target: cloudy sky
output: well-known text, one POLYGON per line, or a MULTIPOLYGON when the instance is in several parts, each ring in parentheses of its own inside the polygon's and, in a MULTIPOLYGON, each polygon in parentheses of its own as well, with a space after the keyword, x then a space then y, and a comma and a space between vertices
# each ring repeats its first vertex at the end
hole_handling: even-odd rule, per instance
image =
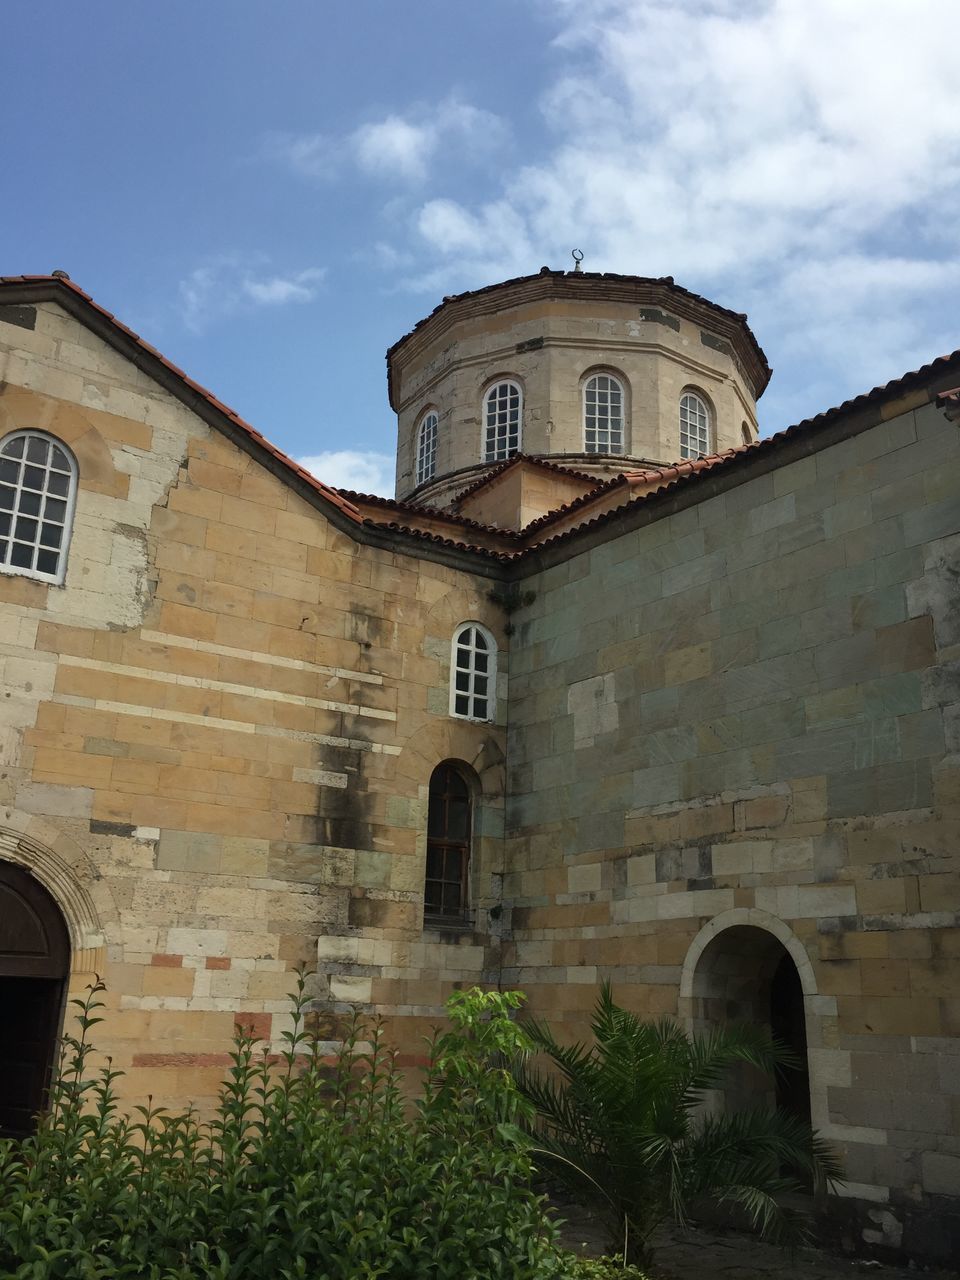
POLYGON ((87 291, 328 482, 389 493, 394 427, 385 392, 383 351, 446 294, 569 262, 572 247, 583 249, 586 269, 672 276, 726 306, 745 311, 776 372, 760 407, 762 429, 772 432, 960 346, 960 101, 958 0, 355 0, 170 0, 150 6, 122 0, 6 0, 4 7, 4 157, 0 211, 0 275, 67 270, 87 291))

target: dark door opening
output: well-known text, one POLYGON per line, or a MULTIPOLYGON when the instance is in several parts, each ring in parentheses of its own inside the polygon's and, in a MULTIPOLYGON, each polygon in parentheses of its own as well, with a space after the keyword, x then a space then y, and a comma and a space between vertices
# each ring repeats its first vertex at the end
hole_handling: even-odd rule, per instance
POLYGON ((3 1011, 3 1024, 0 1033, 0 1137, 24 1137, 33 1130, 37 1113, 44 1107, 56 1053, 66 978, 69 968, 69 941, 65 922, 53 898, 40 883, 21 867, 0 861, 0 1007, 3 1011))
POLYGON ((773 1036, 789 1048, 798 1061, 798 1066, 780 1066, 775 1073, 776 1104, 779 1109, 809 1124, 811 1120, 810 1089, 803 993, 798 972, 790 956, 784 953, 772 977, 770 992, 770 1025, 773 1036))
POLYGON ((790 1049, 800 1065, 777 1070, 774 1078, 748 1067, 732 1072, 723 1090, 725 1105, 733 1111, 759 1105, 772 1105, 809 1124, 811 1116, 810 1087, 805 1020, 804 995, 800 975, 792 956, 778 939, 766 930, 752 926, 734 926, 718 934, 704 949, 698 961, 693 984, 695 1028, 702 1032, 727 1022, 745 1022, 766 1028, 790 1049))

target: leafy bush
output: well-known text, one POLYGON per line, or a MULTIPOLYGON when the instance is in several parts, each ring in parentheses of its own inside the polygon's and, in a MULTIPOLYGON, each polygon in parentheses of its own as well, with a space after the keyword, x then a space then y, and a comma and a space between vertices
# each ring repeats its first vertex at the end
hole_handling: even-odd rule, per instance
POLYGON ((817 1191, 840 1180, 841 1170, 829 1147, 802 1121, 770 1108, 711 1115, 703 1107, 705 1092, 717 1088, 735 1063, 748 1063, 767 1072, 793 1063, 792 1056, 759 1027, 729 1026, 692 1039, 668 1019, 652 1025, 615 1005, 608 985, 604 984, 592 1019, 594 1045, 561 1046, 546 1026, 532 1021, 524 1024, 535 1046, 551 1060, 555 1074, 543 1074, 522 1063, 515 1072, 519 1087, 536 1108, 537 1159, 581 1196, 594 1204, 608 1228, 611 1245, 627 1260, 645 1262, 652 1232, 667 1219, 683 1224, 698 1199, 740 1206, 765 1239, 795 1244, 810 1234, 807 1218, 782 1203, 782 1197, 811 1183, 817 1191))
POLYGON ((632 1265, 624 1265, 622 1257, 611 1257, 606 1256, 598 1258, 572 1258, 569 1265, 568 1280, 647 1280, 646 1273, 632 1265))
POLYGON ((457 992, 448 1005, 452 1029, 435 1037, 422 1094, 411 1109, 404 1101, 393 1054, 385 1045, 381 1027, 353 1019, 332 1064, 324 1059, 320 1037, 306 1030, 303 979, 294 1004, 294 1026, 279 1062, 269 1063, 241 1033, 212 1123, 202 1125, 192 1112, 173 1115, 142 1106, 131 1119, 120 1113, 114 1087, 118 1073, 107 1067, 91 1073, 91 1031, 98 1021, 100 983, 80 1005, 80 1038, 69 1038, 49 1109, 33 1138, 0 1143, 0 1275, 21 1280, 240 1280, 354 1280, 431 1278, 541 1280, 570 1274, 542 1202, 531 1189, 529 1142, 520 1128, 530 1112, 507 1071, 491 1064, 495 1054, 511 1059, 528 1045, 509 1015, 522 998, 518 993, 457 992))

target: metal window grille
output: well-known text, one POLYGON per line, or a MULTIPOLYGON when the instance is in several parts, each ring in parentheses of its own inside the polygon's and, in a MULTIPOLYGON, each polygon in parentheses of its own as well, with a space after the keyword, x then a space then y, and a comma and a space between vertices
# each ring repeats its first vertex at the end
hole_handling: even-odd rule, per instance
POLYGON ((424 915, 450 919, 462 919, 467 911, 471 830, 471 800, 468 784, 453 765, 443 764, 435 769, 431 778, 429 792, 426 869, 424 889, 424 915))
POLYGON ((68 452, 52 439, 38 433, 20 432, 10 436, 0 444, 0 567, 14 573, 57 582, 63 579, 76 486, 76 466, 68 452))
POLYGON ((506 459, 519 451, 522 397, 519 385, 511 380, 495 384, 486 394, 484 404, 484 461, 493 462, 506 459))
POLYGON ((590 378, 584 388, 584 414, 585 448, 587 452, 619 454, 623 452, 623 387, 617 379, 609 375, 599 374, 590 378))
POLYGON ((687 392, 681 397, 679 418, 680 424, 680 458, 694 458, 709 453, 709 416, 707 408, 703 400, 695 394, 687 392))
POLYGON ((451 713, 457 717, 486 721, 492 719, 495 671, 495 654, 492 643, 477 626, 467 624, 456 633, 453 649, 453 669, 451 675, 451 713))
POLYGON ((416 473, 418 485, 424 483, 435 475, 438 438, 438 415, 434 412, 429 412, 422 420, 418 434, 416 473))

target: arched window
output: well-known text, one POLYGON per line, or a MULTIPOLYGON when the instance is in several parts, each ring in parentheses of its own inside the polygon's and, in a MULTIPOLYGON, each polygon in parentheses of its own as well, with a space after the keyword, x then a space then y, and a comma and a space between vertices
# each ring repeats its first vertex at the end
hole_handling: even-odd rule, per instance
POLYGON ((430 409, 423 417, 420 423, 417 436, 416 480, 417 486, 432 478, 435 474, 438 437, 438 414, 430 409))
POLYGON ((706 404, 702 398, 694 392, 686 390, 681 397, 679 415, 680 437, 680 458, 695 458, 710 452, 710 417, 706 404))
POLYGON ((748 445, 752 443, 753 437, 752 431, 749 424, 745 421, 742 422, 741 430, 742 440, 744 445, 748 445))
POLYGON ((600 373, 592 376, 584 383, 583 396, 583 410, 585 451, 590 452, 620 454, 624 452, 624 392, 622 383, 612 375, 600 373))
POLYGON ((0 570, 54 582, 62 582, 65 573, 77 479, 76 463, 67 447, 54 438, 38 432, 16 432, 0 441, 0 570))
POLYGON ((490 633, 477 623, 466 623, 459 627, 453 636, 451 668, 450 713, 454 717, 484 721, 493 720, 496 694, 496 646, 490 633))
POLYGON ((444 762, 435 769, 430 779, 428 817, 426 867, 424 887, 424 917, 451 920, 464 918, 469 902, 468 894, 472 820, 470 787, 459 769, 450 762, 444 762))
POLYGON ((522 410, 522 392, 519 384, 511 380, 506 380, 491 386, 484 396, 483 418, 484 424, 484 462, 494 462, 507 459, 520 450, 522 410))

